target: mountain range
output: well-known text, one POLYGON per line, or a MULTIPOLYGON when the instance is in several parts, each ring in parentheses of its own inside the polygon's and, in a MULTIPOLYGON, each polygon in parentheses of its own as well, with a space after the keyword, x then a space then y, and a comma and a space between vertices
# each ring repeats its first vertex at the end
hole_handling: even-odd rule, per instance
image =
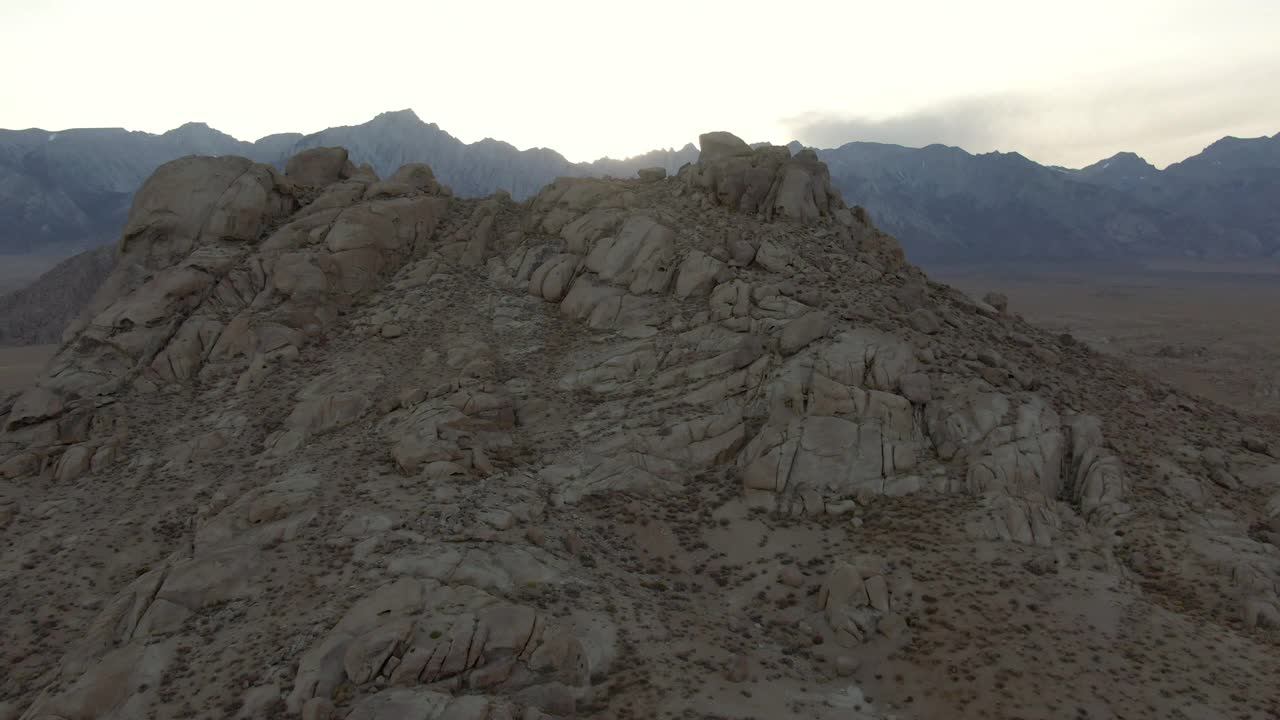
MULTIPOLYGON (((847 201, 866 208, 879 225, 900 238, 910 258, 927 263, 1008 260, 1116 259, 1133 257, 1254 258, 1280 255, 1280 135, 1252 139, 1224 138, 1193 157, 1160 170, 1133 153, 1123 153, 1078 170, 1038 164, 1017 153, 970 154, 960 148, 936 145, 919 148, 860 141, 817 151, 847 201)), ((345 146, 356 164, 368 163, 383 178, 405 163, 425 162, 461 197, 481 197, 503 189, 520 201, 558 177, 631 176, 641 167, 662 166, 670 173, 698 156, 693 144, 627 159, 574 163, 546 147, 523 150, 492 138, 466 144, 408 110, 383 113, 365 124, 330 128, 313 134, 277 134, 246 143, 201 123, 190 123, 160 135, 114 129, 0 131, 0 253, 51 253, 65 255, 112 241, 125 219, 134 190, 161 163, 186 155, 238 155, 282 168, 285 158, 306 148, 345 146)))
POLYGON ((509 144, 487 138, 467 145, 431 123, 424 123, 410 110, 384 113, 361 125, 330 128, 310 135, 290 133, 267 136, 250 144, 201 123, 189 123, 160 135, 116 129, 77 129, 55 132, 40 130, 0 130, 0 254, 47 253, 64 255, 114 241, 127 214, 132 196, 144 180, 163 163, 186 155, 241 156, 282 168, 286 158, 306 148, 337 145, 348 147, 355 161, 369 164, 382 177, 409 162, 427 162, 460 197, 479 197, 504 189, 522 200, 559 176, 632 175, 640 166, 663 165, 672 171, 698 155, 692 144, 678 151, 659 151, 624 161, 605 159, 589 164, 573 164, 555 151, 539 148, 521 151, 509 144))

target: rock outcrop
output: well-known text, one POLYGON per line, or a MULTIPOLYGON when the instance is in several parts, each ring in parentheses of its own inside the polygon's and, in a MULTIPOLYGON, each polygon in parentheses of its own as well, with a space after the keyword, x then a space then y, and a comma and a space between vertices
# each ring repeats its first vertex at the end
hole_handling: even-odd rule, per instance
MULTIPOLYGON (((526 202, 458 199, 425 165, 407 165, 384 181, 336 148, 306 150, 279 171, 241 158, 188 157, 162 166, 136 197, 112 273, 41 379, 8 407, 0 447, 4 651, 0 709, 22 718, 242 717, 503 718, 741 715, 819 717, 1047 716, 1100 701, 1130 716, 1167 716, 1175 695, 1137 699, 1126 687, 1167 680, 1201 689, 1197 659, 1226 632, 1238 690, 1204 690, 1197 702, 1237 716, 1242 697, 1276 699, 1262 680, 1280 661, 1264 640, 1279 616, 1276 551, 1250 523, 1276 523, 1272 506, 1195 483, 1228 462, 1210 452, 1160 461, 1180 499, 1159 507, 1144 458, 1200 435, 1179 425, 1157 439, 1116 398, 1142 379, 1077 345, 1063 345, 1014 316, 929 281, 859 209, 847 207, 812 152, 749 146, 728 133, 709 133, 699 160, 669 179, 655 170, 636 180, 559 179, 526 202), (1177 658, 1135 640, 1153 633, 1179 638, 1177 658), (1165 599, 1197 597, 1196 621, 1165 599), (1099 669, 1133 676, 1135 684, 1102 682, 1099 669), (1047 643, 1060 666, 1042 663, 1047 643)), ((1241 485, 1259 460, 1232 460, 1241 485)), ((1276 491, 1262 474, 1256 492, 1276 491)))

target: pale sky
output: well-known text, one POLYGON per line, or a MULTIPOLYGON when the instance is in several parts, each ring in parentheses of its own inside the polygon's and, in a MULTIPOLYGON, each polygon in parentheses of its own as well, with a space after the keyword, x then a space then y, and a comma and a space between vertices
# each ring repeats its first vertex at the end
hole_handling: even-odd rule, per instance
POLYGON ((1067 4, 1017 0, 831 2, 573 1, 370 1, 0 0, 0 60, 4 68, 0 128, 118 127, 159 133, 188 121, 202 121, 242 139, 365 122, 381 111, 410 108, 467 143, 490 136, 522 147, 552 147, 576 162, 682 145, 708 129, 726 129, 750 141, 790 141, 828 147, 855 140, 958 145, 972 152, 1016 150, 1039 162, 1079 167, 1121 150, 1134 150, 1161 167, 1196 152, 1222 135, 1250 137, 1280 133, 1280 0, 1076 0, 1067 4))

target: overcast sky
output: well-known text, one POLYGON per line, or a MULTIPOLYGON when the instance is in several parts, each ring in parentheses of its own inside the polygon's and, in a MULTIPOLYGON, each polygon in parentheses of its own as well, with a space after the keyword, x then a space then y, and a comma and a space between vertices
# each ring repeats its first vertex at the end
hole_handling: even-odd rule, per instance
POLYGON ((1280 133, 1280 0, 1077 0, 1067 3, 1002 0, 886 2, 700 2, 696 0, 489 2, 369 1, 3 0, 0 4, 0 62, 5 69, 0 128, 122 127, 159 132, 196 119, 243 139, 364 122, 383 110, 408 108, 467 142, 493 136, 520 147, 549 146, 578 161, 682 145, 708 129, 727 129, 747 139, 831 146, 854 140, 877 140, 916 146, 939 142, 976 152, 1016 150, 1042 163, 1080 166, 1122 150, 1136 151, 1163 167, 1226 135, 1249 137, 1280 133))

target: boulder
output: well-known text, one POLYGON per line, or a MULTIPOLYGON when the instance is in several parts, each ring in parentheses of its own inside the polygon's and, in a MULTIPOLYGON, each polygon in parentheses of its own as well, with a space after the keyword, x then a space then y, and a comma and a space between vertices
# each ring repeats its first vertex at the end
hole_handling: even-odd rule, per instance
POLYGON ((783 355, 793 355, 814 341, 824 336, 830 331, 832 324, 830 317, 823 311, 812 311, 790 322, 783 328, 780 339, 780 350, 783 355))
POLYGON ((930 310, 922 308, 917 308, 908 315, 908 322, 912 328, 922 333, 931 335, 939 332, 943 328, 936 315, 930 310))
POLYGON ((916 372, 904 375, 901 382, 902 395, 916 405, 924 405, 932 399, 932 385, 928 374, 916 372))
POLYGON ((677 271, 674 291, 677 296, 683 298, 694 294, 709 291, 725 267, 724 263, 698 250, 694 250, 687 255, 677 271))
POLYGON ((175 656, 176 641, 168 640, 146 645, 131 643, 108 653, 57 694, 42 694, 27 710, 23 718, 122 718, 145 717, 154 714, 162 681, 175 656))
POLYGON ((717 160, 723 158, 749 154, 753 151, 747 143, 731 133, 724 131, 715 131, 700 135, 699 140, 700 151, 698 163, 717 160))
POLYGON ((301 151, 288 159, 285 169, 285 175, 301 184, 319 187, 327 186, 351 175, 354 168, 350 167, 346 148, 338 147, 318 147, 301 151))
POLYGON ((728 248, 730 259, 729 264, 734 267, 745 267, 750 265, 755 258, 756 252, 756 247, 744 240, 740 239, 729 241, 728 248))
POLYGON ((829 218, 846 225, 853 224, 853 217, 832 185, 827 167, 812 150, 802 150, 793 157, 787 147, 765 146, 753 149, 738 137, 726 132, 702 134, 699 160, 683 174, 686 182, 707 192, 715 202, 736 211, 762 215, 765 219, 786 218, 810 224, 829 218))
POLYGON ((1262 439, 1255 436, 1246 436, 1242 441, 1242 446, 1250 452, 1264 455, 1269 454, 1270 448, 1268 443, 1262 439))
POLYGON ((432 170, 428 165, 420 163, 411 163, 402 166, 389 178, 389 182, 402 184, 419 191, 435 195, 441 191, 441 187, 436 179, 432 170))
POLYGON ((63 400, 59 395, 48 388, 39 386, 35 386, 23 392, 14 403, 5 422, 5 431, 12 431, 24 425, 35 424, 55 417, 62 413, 64 406, 63 400))

